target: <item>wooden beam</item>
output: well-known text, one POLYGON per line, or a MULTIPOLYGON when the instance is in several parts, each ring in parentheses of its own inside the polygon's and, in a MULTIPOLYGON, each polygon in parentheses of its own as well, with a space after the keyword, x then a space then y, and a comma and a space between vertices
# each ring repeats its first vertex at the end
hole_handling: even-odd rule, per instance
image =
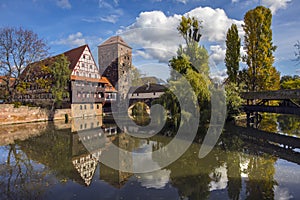
POLYGON ((253 105, 244 105, 243 108, 245 112, 266 112, 271 113, 286 114, 290 114, 299 115, 300 117, 300 108, 290 107, 273 106, 269 106, 253 105))
POLYGON ((282 90, 270 91, 252 92, 245 92, 241 93, 241 97, 244 99, 249 100, 261 99, 262 100, 277 100, 296 99, 300 99, 300 89, 296 89, 294 90, 282 90))

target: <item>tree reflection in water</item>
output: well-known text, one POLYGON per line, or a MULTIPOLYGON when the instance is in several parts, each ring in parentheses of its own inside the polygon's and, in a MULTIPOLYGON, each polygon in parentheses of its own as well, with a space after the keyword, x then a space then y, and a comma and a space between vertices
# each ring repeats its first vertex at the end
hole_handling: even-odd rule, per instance
MULTIPOLYGON (((53 126, 44 130, 39 136, 33 137, 24 141, 17 141, 13 144, 0 147, 1 154, 0 161, 0 199, 48 199, 63 198, 59 195, 63 193, 71 198, 76 194, 79 200, 88 193, 90 199, 115 199, 121 195, 123 199, 130 199, 139 197, 141 199, 151 199, 161 197, 161 199, 189 199, 193 200, 202 199, 213 199, 217 198, 228 199, 275 199, 275 186, 280 184, 274 179, 277 158, 253 148, 250 144, 231 134, 231 130, 226 130, 220 139, 217 146, 203 159, 198 158, 200 144, 193 143, 189 149, 175 162, 163 169, 153 172, 142 174, 125 173, 108 167, 102 164, 98 160, 92 159, 95 152, 105 153, 111 143, 118 145, 125 149, 137 152, 144 150, 159 151, 163 153, 166 146, 172 138, 159 135, 146 139, 139 139, 123 134, 116 136, 100 136, 96 139, 104 142, 101 148, 94 152, 87 152, 80 138, 72 125, 72 132, 70 127, 58 128, 53 126), (101 137, 107 138, 102 141, 101 137)), ((152 156, 146 159, 151 159, 159 165, 159 159, 152 156)), ((131 160, 126 162, 135 162, 131 160)))

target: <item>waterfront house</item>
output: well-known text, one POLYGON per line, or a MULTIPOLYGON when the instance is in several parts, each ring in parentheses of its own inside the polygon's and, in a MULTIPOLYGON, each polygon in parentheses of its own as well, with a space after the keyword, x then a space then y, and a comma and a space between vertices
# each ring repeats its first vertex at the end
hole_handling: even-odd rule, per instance
MULTIPOLYGON (((68 95, 65 95, 62 103, 54 106, 57 108, 70 108, 72 117, 82 117, 102 114, 102 107, 105 102, 116 98, 116 91, 107 78, 101 76, 98 68, 95 62, 88 45, 84 45, 70 50, 63 53, 70 63, 69 68, 71 72, 69 85, 65 89, 68 95)), ((53 97, 50 88, 43 88, 37 82, 38 79, 47 80, 52 78, 52 74, 45 70, 44 66, 50 66, 58 55, 38 62, 32 63, 25 68, 20 77, 21 81, 25 83, 26 87, 25 91, 19 93, 17 97, 18 101, 29 103, 40 106, 50 106, 53 102, 53 97)))

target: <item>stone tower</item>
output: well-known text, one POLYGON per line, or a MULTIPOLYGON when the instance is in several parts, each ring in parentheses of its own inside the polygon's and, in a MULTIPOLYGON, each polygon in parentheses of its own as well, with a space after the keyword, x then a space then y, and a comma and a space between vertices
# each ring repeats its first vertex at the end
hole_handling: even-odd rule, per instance
POLYGON ((107 77, 112 84, 117 90, 120 98, 125 98, 129 89, 130 85, 129 74, 131 68, 132 62, 132 48, 119 36, 113 36, 98 46, 98 62, 100 71, 103 76, 107 77))

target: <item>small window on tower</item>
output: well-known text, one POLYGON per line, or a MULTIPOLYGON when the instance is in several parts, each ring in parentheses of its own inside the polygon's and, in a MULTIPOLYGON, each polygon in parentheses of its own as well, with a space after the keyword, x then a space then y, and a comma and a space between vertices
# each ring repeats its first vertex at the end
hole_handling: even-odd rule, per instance
POLYGON ((83 62, 82 65, 83 69, 85 66, 85 64, 83 62))
POLYGON ((94 68, 92 67, 94 66, 90 65, 90 69, 94 68))

